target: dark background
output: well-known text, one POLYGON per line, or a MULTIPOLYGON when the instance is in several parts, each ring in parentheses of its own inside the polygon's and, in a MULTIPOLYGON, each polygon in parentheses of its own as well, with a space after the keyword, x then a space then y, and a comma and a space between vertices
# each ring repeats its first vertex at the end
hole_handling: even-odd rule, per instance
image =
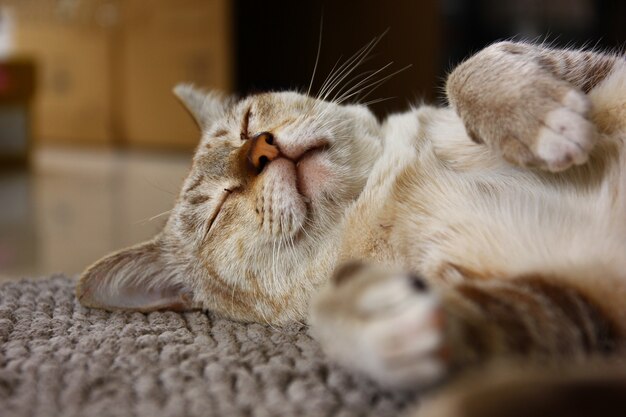
POLYGON ((235 88, 242 94, 263 90, 307 89, 314 66, 323 13, 322 42, 317 72, 312 91, 316 91, 340 57, 347 58, 373 38, 389 30, 373 53, 373 58, 363 65, 364 70, 377 69, 390 62, 395 63, 383 73, 388 74, 407 65, 411 67, 396 75, 366 99, 391 99, 372 105, 379 115, 405 108, 407 103, 423 99, 441 101, 441 90, 446 73, 459 61, 496 40, 509 39, 524 39, 546 41, 559 46, 586 46, 602 48, 621 48, 626 40, 626 1, 558 0, 508 0, 344 1, 250 1, 240 0, 235 2, 234 19, 236 62, 235 88))

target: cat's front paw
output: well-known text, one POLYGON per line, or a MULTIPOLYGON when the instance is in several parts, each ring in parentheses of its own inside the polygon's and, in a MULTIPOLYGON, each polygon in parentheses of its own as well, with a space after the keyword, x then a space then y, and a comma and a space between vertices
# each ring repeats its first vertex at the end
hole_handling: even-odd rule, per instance
POLYGON ((390 386, 418 387, 429 385, 441 379, 446 373, 448 365, 444 335, 444 314, 437 295, 430 290, 422 278, 414 275, 368 266, 359 266, 356 271, 350 266, 339 270, 333 283, 321 293, 313 303, 312 322, 316 335, 327 353, 344 365, 365 373, 377 381, 390 386))
POLYGON ((595 126, 588 118, 591 107, 589 97, 572 83, 559 77, 549 61, 538 58, 536 48, 530 45, 522 45, 503 42, 491 46, 459 66, 449 77, 447 87, 450 102, 464 122, 469 138, 478 143, 485 143, 509 161, 520 166, 535 167, 554 172, 558 172, 586 162, 597 138, 595 126))

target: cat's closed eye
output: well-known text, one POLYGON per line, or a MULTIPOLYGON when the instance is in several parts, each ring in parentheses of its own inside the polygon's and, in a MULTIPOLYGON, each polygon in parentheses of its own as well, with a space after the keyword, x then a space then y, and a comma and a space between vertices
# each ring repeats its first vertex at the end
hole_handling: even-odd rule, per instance
POLYGON ((204 239, 206 239, 213 225, 223 206, 234 190, 229 188, 224 188, 222 194, 218 197, 218 201, 213 211, 207 221, 206 224, 204 236, 204 239))

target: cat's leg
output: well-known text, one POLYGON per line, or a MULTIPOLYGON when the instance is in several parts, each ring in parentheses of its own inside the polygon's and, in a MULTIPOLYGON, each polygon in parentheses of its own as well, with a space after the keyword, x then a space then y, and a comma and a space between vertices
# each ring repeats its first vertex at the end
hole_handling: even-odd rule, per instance
POLYGON ((442 378, 447 373, 447 363, 442 330, 442 311, 438 296, 430 290, 422 279, 415 275, 352 261, 338 268, 333 279, 313 300, 310 319, 313 333, 328 354, 343 365, 368 375, 379 382, 392 386, 411 386, 428 385, 442 378))
POLYGON ((566 284, 539 275, 503 280, 469 281, 458 284, 443 293, 442 300, 446 314, 446 336, 452 359, 455 364, 462 366, 499 357, 518 357, 543 363, 584 358, 611 353, 619 341, 616 328, 609 317, 592 300, 566 284))
POLYGON ((450 103, 461 117, 472 140, 478 143, 484 143, 509 161, 524 166, 532 166, 554 171, 561 171, 573 165, 585 163, 597 137, 594 126, 588 118, 591 105, 586 94, 605 79, 614 69, 624 67, 624 57, 585 51, 551 49, 526 43, 500 42, 488 47, 458 66, 448 77, 446 89, 450 103))
POLYGON ((453 370, 500 357, 519 357, 540 362, 557 362, 563 359, 582 358, 611 351, 616 338, 612 324, 591 301, 571 288, 537 276, 509 280, 469 281, 435 291, 427 287, 423 280, 413 275, 374 266, 351 264, 338 269, 333 280, 314 301, 311 318, 314 333, 328 354, 346 366, 366 373, 377 380, 390 385, 415 386, 432 384, 453 370))

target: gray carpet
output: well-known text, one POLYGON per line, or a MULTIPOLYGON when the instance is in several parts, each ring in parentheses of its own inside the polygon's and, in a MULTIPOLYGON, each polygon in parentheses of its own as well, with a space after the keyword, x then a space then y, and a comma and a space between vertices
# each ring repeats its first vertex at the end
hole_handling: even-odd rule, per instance
POLYGON ((11 416, 249 416, 396 416, 406 403, 407 395, 385 392, 370 382, 339 369, 328 362, 302 326, 293 326, 279 330, 256 324, 239 324, 200 312, 181 314, 171 312, 139 313, 112 313, 84 308, 78 304, 73 295, 73 281, 62 275, 40 280, 8 282, 0 285, 0 416, 11 416))

